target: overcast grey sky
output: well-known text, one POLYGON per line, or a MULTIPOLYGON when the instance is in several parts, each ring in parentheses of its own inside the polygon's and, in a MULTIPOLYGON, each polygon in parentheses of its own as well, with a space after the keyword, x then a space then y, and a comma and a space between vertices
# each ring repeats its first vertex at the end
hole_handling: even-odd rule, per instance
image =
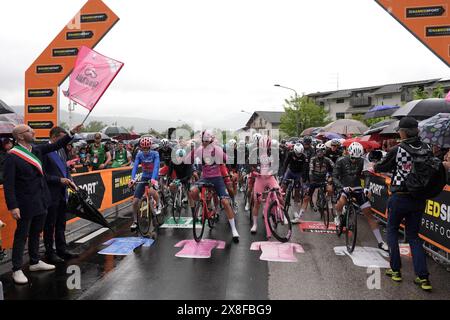
MULTIPOLYGON (((207 121, 233 128, 241 127, 250 116, 240 111, 269 110, 281 110, 285 99, 291 95, 290 91, 272 86, 278 83, 306 93, 336 89, 336 74, 339 73, 339 89, 433 78, 450 78, 448 67, 372 0, 188 0, 103 0, 121 19, 116 25, 94 49, 126 64, 93 111, 93 115, 116 115, 168 120, 207 121)), ((24 72, 62 28, 84 4, 85 0, 47 0, 31 1, 17 0, 5 2, 0 15, 0 41, 2 45, 0 64, 0 99, 12 105, 24 105, 24 72)), ((78 106, 76 111, 84 114, 88 111, 78 106)), ((62 98, 62 107, 67 108, 67 102, 62 98)))

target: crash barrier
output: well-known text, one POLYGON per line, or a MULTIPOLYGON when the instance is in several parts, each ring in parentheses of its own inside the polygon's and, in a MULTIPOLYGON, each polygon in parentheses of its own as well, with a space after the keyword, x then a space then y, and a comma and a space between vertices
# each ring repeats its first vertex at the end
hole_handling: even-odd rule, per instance
MULTIPOLYGON (((432 199, 426 200, 426 204, 421 223, 419 235, 425 242, 423 247, 435 257, 450 264, 450 185, 446 185, 442 192, 436 197, 432 199)), ((382 222, 387 223, 388 215, 388 201, 390 194, 389 188, 391 180, 389 176, 373 173, 368 178, 368 187, 371 191, 372 196, 370 200, 373 212, 382 222)), ((401 225, 403 231, 404 226, 401 225)))
MULTIPOLYGON (((123 167, 125 168, 107 169, 77 174, 73 174, 73 179, 76 185, 87 192, 94 204, 102 213, 111 208, 116 207, 130 200, 134 192, 128 187, 128 183, 131 179, 131 167, 123 167)), ((12 247, 16 224, 6 207, 3 189, 3 185, 0 185, 0 220, 4 222, 6 226, 0 230, 0 243, 3 249, 11 249, 12 247)), ((67 214, 67 223, 70 224, 80 219, 71 214, 67 214)), ((139 179, 140 171, 139 169, 137 176, 139 179)))

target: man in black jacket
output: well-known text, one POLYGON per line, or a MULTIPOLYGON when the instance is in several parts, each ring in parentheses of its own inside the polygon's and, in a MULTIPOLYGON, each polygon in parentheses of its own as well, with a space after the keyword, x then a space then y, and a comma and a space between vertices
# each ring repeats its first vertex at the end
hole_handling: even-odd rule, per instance
MULTIPOLYGON (((67 202, 67 187, 77 188, 71 179, 70 170, 66 163, 67 159, 66 152, 62 149, 48 153, 44 156, 43 167, 45 173, 45 177, 51 194, 51 203, 48 209, 48 213, 46 217, 44 229, 44 243, 46 251, 46 262, 53 264, 59 263, 77 256, 67 251, 67 246, 65 238, 67 202), (56 247, 56 254, 53 247, 54 242, 56 247)), ((66 136, 66 131, 60 127, 55 127, 50 130, 50 143, 54 145, 58 141, 66 136)))
POLYGON ((374 169, 377 172, 393 172, 390 189, 392 194, 388 203, 388 214, 387 235, 390 257, 390 261, 391 269, 387 270, 386 275, 390 276, 392 280, 398 282, 402 281, 401 272, 401 262, 398 241, 398 230, 403 219, 405 219, 405 227, 406 237, 411 248, 414 268, 417 277, 414 282, 424 290, 429 291, 432 289, 429 279, 429 275, 426 263, 426 258, 423 246, 423 242, 418 235, 423 214, 425 207, 425 200, 414 197, 409 193, 406 187, 406 179, 411 172, 412 164, 412 158, 411 154, 412 150, 420 150, 424 148, 428 149, 430 156, 432 153, 428 146, 422 143, 418 135, 418 122, 413 118, 409 117, 405 117, 400 120, 398 130, 403 143, 391 149, 380 163, 375 164, 374 169))
POLYGON ((54 144, 33 145, 35 134, 32 128, 24 124, 16 126, 13 130, 13 135, 18 143, 9 153, 5 161, 5 167, 9 169, 5 171, 4 190, 7 207, 13 218, 18 222, 14 237, 12 257, 13 269, 13 280, 19 284, 26 284, 28 280, 22 271, 24 247, 28 237, 28 244, 30 260, 30 271, 52 270, 56 267, 40 261, 39 252, 39 236, 43 228, 48 207, 51 202, 50 193, 45 178, 42 163, 44 155, 62 148, 70 142, 73 135, 81 130, 82 124, 72 129, 71 134, 66 136, 54 144))

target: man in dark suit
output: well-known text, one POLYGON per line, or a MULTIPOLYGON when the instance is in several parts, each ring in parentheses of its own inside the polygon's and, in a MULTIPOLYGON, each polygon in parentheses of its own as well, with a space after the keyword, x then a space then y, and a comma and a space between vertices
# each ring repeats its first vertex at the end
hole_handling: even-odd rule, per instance
MULTIPOLYGON (((67 159, 66 152, 62 149, 59 150, 48 153, 44 156, 43 167, 46 179, 51 195, 51 201, 46 218, 44 228, 44 243, 46 251, 46 262, 52 264, 60 263, 65 260, 69 260, 77 256, 67 250, 67 246, 65 237, 67 202, 67 187, 77 188, 72 181, 70 174, 70 170, 66 163, 67 159), (56 247, 56 254, 53 246, 54 242, 56 247)), ((50 144, 54 144, 67 135, 66 131, 60 127, 55 127, 50 130, 50 144)))
POLYGON ((33 145, 35 134, 32 128, 24 124, 16 126, 13 130, 13 135, 18 144, 8 153, 5 163, 6 170, 4 177, 4 189, 6 204, 12 216, 17 222, 17 226, 14 237, 12 257, 13 271, 13 280, 19 284, 24 284, 29 281, 22 271, 24 247, 28 237, 28 245, 30 260, 30 271, 54 270, 55 266, 47 264, 40 260, 39 253, 39 236, 43 229, 47 210, 51 202, 51 198, 42 167, 43 156, 48 153, 64 147, 72 140, 72 136, 81 130, 82 125, 77 126, 66 136, 54 144, 33 145))

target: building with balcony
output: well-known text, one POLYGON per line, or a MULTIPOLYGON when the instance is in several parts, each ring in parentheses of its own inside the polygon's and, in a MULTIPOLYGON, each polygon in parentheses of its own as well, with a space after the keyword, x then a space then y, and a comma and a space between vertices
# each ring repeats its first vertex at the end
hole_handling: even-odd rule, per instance
POLYGON ((346 118, 350 118, 354 115, 360 114, 364 114, 372 107, 378 105, 394 105, 401 106, 406 103, 413 100, 413 96, 414 90, 420 88, 427 92, 430 96, 434 89, 441 85, 446 93, 450 90, 450 79, 431 79, 429 80, 400 83, 359 88, 322 92, 313 93, 306 95, 314 100, 319 105, 325 108, 333 120, 346 118))

